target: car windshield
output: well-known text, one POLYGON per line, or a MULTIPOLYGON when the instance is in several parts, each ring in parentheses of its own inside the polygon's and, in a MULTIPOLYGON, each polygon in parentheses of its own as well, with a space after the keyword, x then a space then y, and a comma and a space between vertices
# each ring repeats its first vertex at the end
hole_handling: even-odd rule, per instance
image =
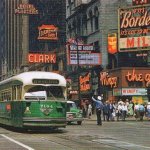
POLYGON ((72 109, 77 109, 77 107, 75 103, 67 103, 67 111, 71 111, 69 110, 71 109, 74 108, 72 109))

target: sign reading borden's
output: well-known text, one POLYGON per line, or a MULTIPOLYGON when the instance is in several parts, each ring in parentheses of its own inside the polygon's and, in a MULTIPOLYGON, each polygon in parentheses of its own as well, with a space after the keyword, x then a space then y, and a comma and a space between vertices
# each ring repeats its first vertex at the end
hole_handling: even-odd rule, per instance
POLYGON ((127 8, 119 9, 119 47, 119 51, 121 52, 130 51, 149 50, 150 48, 150 5, 146 5, 144 6, 139 6, 127 8))
POLYGON ((43 25, 39 27, 38 26, 39 32, 39 34, 38 39, 41 40, 58 40, 57 31, 58 33, 58 28, 53 25, 43 25))

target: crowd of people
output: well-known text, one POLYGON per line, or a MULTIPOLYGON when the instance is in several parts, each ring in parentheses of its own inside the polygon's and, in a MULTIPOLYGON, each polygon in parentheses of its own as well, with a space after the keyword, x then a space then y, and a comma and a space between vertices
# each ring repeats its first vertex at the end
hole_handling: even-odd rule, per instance
POLYGON ((136 121, 138 119, 142 121, 144 116, 149 120, 150 120, 150 102, 144 103, 146 104, 134 103, 132 102, 127 99, 123 101, 121 99, 117 102, 113 103, 112 101, 103 101, 101 96, 97 96, 99 97, 92 97, 92 99, 94 103, 94 105, 93 106, 90 102, 88 105, 86 105, 87 112, 85 109, 85 113, 84 117, 88 117, 90 120, 93 110, 92 112, 92 107, 94 106, 96 110, 97 120, 97 124, 100 125, 102 124, 102 120, 105 121, 118 121, 120 120, 125 121, 127 117, 134 117, 136 121), (101 118, 102 117, 104 118, 101 118))

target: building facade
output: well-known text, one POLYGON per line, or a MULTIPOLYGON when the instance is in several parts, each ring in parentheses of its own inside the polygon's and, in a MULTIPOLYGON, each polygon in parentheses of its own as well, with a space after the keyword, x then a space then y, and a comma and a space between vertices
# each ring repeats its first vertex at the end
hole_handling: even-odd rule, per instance
MULTIPOLYGON (((65 61, 65 45, 66 41, 65 28, 65 2, 62 0, 10 0, 0 0, 1 22, 1 35, 0 44, 2 45, 1 52, 2 58, 1 63, 1 80, 5 79, 18 73, 26 71, 37 70, 54 71, 63 73, 66 65, 64 65, 65 61), (43 25, 47 28, 42 30, 43 36, 48 36, 50 34, 44 35, 44 32, 48 32, 52 35, 57 34, 57 40, 52 40, 52 38, 38 39, 40 33, 39 28, 43 25), (42 54, 38 56, 43 58, 38 62, 29 61, 29 53, 36 54, 42 54), (43 62, 44 59, 43 57, 51 56, 51 52, 55 54, 55 63, 47 62, 43 62), (54 26, 58 29, 56 32, 46 27, 54 26)), ((36 56, 38 55, 33 55, 36 56)))
MULTIPOLYGON (((118 12, 119 8, 128 8, 132 7, 132 0, 73 0, 66 0, 66 17, 67 23, 66 21, 67 26, 66 30, 67 36, 67 40, 73 39, 81 38, 84 44, 89 44, 94 45, 94 50, 99 53, 100 53, 101 57, 101 64, 92 66, 93 65, 80 65, 80 64, 68 66, 68 72, 74 72, 67 77, 75 81, 72 85, 72 91, 76 91, 76 95, 72 93, 69 98, 76 99, 80 98, 81 99, 89 99, 90 101, 92 95, 99 95, 103 94, 105 100, 111 100, 109 101, 116 100, 116 101, 121 97, 117 97, 113 94, 113 90, 107 90, 112 87, 109 85, 105 85, 101 83, 101 73, 103 72, 107 73, 102 77, 108 77, 109 79, 108 72, 113 72, 113 70, 118 68, 119 70, 117 73, 121 72, 124 67, 128 67, 132 70, 135 67, 144 68, 142 67, 149 68, 149 51, 141 51, 142 49, 137 51, 127 52, 118 52, 119 41, 118 37, 119 31, 119 16, 118 12), (84 85, 90 87, 87 89, 81 90, 83 83, 76 79, 79 77, 86 78, 86 73, 90 73, 90 78, 88 82, 84 79, 84 85), (112 43, 112 36, 114 39, 115 34, 115 45, 117 51, 112 51, 113 47, 109 50, 109 44, 112 43), (79 76, 77 72, 79 72, 79 76)), ((132 88, 129 86, 124 87, 122 83, 122 88, 128 88, 132 88)), ((143 91, 147 87, 142 87, 141 87, 143 91)), ((105 82, 109 82, 106 79, 105 82)))

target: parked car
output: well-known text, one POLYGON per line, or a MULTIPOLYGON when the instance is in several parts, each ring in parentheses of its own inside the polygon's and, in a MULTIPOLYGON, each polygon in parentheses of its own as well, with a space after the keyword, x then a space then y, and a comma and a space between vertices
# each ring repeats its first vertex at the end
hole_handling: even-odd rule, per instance
POLYGON ((70 122, 77 122, 78 125, 81 125, 83 120, 82 110, 81 110, 78 108, 77 107, 76 103, 72 101, 67 101, 67 116, 66 114, 67 118, 67 123, 70 124, 72 123, 70 122))

